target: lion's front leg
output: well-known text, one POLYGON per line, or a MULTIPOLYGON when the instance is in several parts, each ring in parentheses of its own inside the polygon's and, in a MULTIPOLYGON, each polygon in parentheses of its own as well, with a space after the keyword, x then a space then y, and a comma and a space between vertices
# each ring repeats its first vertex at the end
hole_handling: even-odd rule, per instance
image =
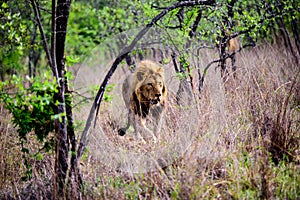
POLYGON ((164 105, 159 105, 161 106, 156 106, 158 107, 153 108, 152 113, 152 118, 154 118, 154 134, 158 135, 159 134, 160 134, 162 127, 164 116, 164 105))
POLYGON ((141 135, 141 128, 139 124, 140 124, 139 119, 139 117, 137 115, 133 114, 132 118, 135 135, 136 139, 143 139, 143 137, 141 135))
POLYGON ((144 139, 147 139, 152 138, 155 143, 157 140, 156 136, 155 135, 151 130, 147 128, 145 124, 146 122, 146 118, 144 118, 140 116, 135 116, 134 128, 135 130, 136 136, 139 140, 140 138, 144 139))
POLYGON ((140 123, 143 129, 147 139, 151 137, 152 136, 153 141, 156 142, 157 140, 157 138, 154 132, 147 128, 145 124, 146 122, 146 118, 139 117, 141 118, 139 118, 140 122, 140 123))

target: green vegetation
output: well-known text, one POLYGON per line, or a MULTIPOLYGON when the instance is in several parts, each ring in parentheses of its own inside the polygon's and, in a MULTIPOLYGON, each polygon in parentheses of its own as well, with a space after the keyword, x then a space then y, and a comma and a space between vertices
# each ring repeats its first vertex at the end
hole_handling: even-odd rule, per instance
POLYGON ((50 73, 46 73, 39 77, 31 78, 27 77, 29 87, 25 87, 23 79, 14 75, 10 81, 2 82, 0 85, 0 89, 2 90, 1 99, 4 104, 6 109, 12 114, 12 122, 18 134, 25 165, 27 169, 26 176, 22 179, 26 180, 32 177, 32 169, 28 162, 28 157, 32 157, 42 161, 44 155, 40 152, 48 152, 54 148, 55 148, 55 138, 49 133, 54 132, 54 118, 60 118, 60 116, 54 114, 54 109, 53 96, 57 91, 56 84, 51 79, 50 73), (33 132, 34 132, 38 141, 40 144, 38 148, 31 151, 29 149, 28 135, 33 132), (14 88, 10 89, 7 88, 14 88))
MULTIPOLYGON (((28 1, 11 0, 0 3, 0 142, 0 195, 1 199, 55 198, 57 194, 64 194, 66 199, 78 198, 80 191, 85 199, 300 199, 300 193, 300 112, 300 74, 299 70, 300 54, 300 24, 299 1, 277 0, 255 1, 236 0, 218 1, 180 1, 164 2, 156 0, 146 1, 124 1, 84 0, 72 1, 69 15, 51 18, 61 10, 53 10, 52 3, 61 1, 32 0, 28 1), (92 155, 95 139, 91 137, 90 147, 83 148, 81 156, 79 142, 82 135, 76 124, 85 124, 84 117, 74 124, 73 113, 78 114, 76 109, 88 103, 91 97, 81 91, 73 88, 72 82, 79 74, 90 82, 104 75, 79 70, 75 66, 82 64, 83 69, 90 68, 84 62, 88 57, 97 58, 108 63, 95 63, 97 70, 116 58, 120 49, 124 47, 123 40, 132 41, 140 29, 146 26, 162 11, 180 3, 185 4, 169 11, 153 25, 157 32, 144 38, 146 43, 157 37, 161 45, 169 48, 166 56, 161 59, 162 63, 174 67, 180 89, 182 82, 189 79, 199 108, 199 131, 195 133, 195 139, 187 152, 177 158, 169 165, 151 172, 137 173, 113 168, 92 155), (220 118, 214 119, 213 101, 219 101, 222 96, 209 91, 210 85, 216 85, 213 74, 221 75, 223 81, 220 87, 224 89, 224 112, 217 111, 220 118), (220 125, 215 143, 209 143, 205 138, 212 133, 210 127, 213 122, 220 125), (231 53, 229 50, 229 42, 232 38, 238 40, 241 45, 231 53), (51 31, 62 27, 61 17, 67 20, 67 31, 51 31), (202 147, 206 145, 214 147, 209 151, 202 147), (64 166, 63 173, 58 169, 64 166)), ((105 110, 97 122, 114 145, 129 148, 134 145, 135 150, 143 152, 152 148, 151 144, 141 144, 128 139, 116 138, 116 134, 110 129, 116 129, 117 122, 111 118, 109 106, 117 106, 112 102, 119 97, 117 84, 112 80, 104 89, 103 100, 106 106, 100 108, 105 110)), ((129 54, 134 61, 150 55, 144 48, 136 48, 129 54)), ((100 86, 89 83, 86 89, 92 97, 96 95, 100 86)), ((121 63, 123 72, 134 69, 134 64, 127 60, 121 63)), ((170 93, 170 110, 176 101, 176 94, 170 93)), ((121 80, 122 76, 118 73, 113 80, 121 80)), ((156 44, 148 44, 150 50, 156 44)), ((55 8, 61 8, 61 4, 57 4, 55 8)), ((86 114, 90 110, 80 110, 86 114)))

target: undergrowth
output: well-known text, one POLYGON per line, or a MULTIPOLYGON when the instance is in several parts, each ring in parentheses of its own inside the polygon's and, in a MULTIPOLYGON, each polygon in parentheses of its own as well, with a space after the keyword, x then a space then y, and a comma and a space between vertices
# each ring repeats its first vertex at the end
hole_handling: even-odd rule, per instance
MULTIPOLYGON (((264 45, 238 54, 238 64, 237 79, 229 76, 223 85, 225 93, 225 104, 223 121, 214 144, 206 144, 205 135, 209 133, 211 111, 210 102, 212 96, 204 89, 199 102, 199 130, 190 148, 180 157, 164 168, 144 173, 128 173, 110 170, 105 164, 95 159, 87 151, 81 166, 85 182, 82 191, 84 199, 300 199, 300 153, 299 149, 300 133, 300 82, 299 67, 290 60, 291 54, 285 49, 279 49, 271 45, 264 45), (204 145, 212 146, 211 152, 203 153, 204 145)), ((53 155, 48 155, 41 161, 32 160, 33 177, 30 181, 22 182, 21 177, 26 168, 21 161, 21 151, 17 138, 16 131, 12 126, 6 110, 1 105, 0 128, 0 148, 2 152, 0 162, 0 199, 22 199, 31 195, 40 198, 51 198, 53 175, 51 164, 53 159, 53 155)))

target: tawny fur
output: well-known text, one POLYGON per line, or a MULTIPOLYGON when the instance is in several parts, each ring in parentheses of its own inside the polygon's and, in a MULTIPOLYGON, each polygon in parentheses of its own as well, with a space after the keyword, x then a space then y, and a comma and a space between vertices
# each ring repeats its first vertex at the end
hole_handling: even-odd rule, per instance
POLYGON ((233 52, 239 49, 240 47, 240 46, 239 42, 237 38, 233 38, 229 40, 228 44, 228 48, 229 52, 233 52))
POLYGON ((139 134, 139 132, 146 132, 150 134, 156 139, 155 133, 156 134, 160 131, 161 121, 164 110, 164 105, 166 100, 167 94, 167 89, 165 84, 164 75, 164 70, 161 66, 154 62, 149 60, 145 60, 138 63, 137 68, 135 72, 132 76, 127 77, 123 85, 123 97, 126 105, 129 110, 128 120, 127 127, 119 129, 119 135, 124 135, 131 124, 133 124, 136 133, 139 134), (150 114, 155 117, 156 123, 154 129, 154 131, 150 131, 145 125, 146 119, 150 114))

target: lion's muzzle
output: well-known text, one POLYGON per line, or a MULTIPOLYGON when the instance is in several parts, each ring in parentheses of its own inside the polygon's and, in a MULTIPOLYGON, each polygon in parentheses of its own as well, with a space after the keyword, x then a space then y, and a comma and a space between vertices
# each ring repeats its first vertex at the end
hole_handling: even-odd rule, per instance
POLYGON ((153 104, 157 104, 161 101, 160 97, 161 99, 161 95, 162 94, 159 93, 155 94, 155 99, 154 100, 150 100, 150 104, 155 105, 153 104))

